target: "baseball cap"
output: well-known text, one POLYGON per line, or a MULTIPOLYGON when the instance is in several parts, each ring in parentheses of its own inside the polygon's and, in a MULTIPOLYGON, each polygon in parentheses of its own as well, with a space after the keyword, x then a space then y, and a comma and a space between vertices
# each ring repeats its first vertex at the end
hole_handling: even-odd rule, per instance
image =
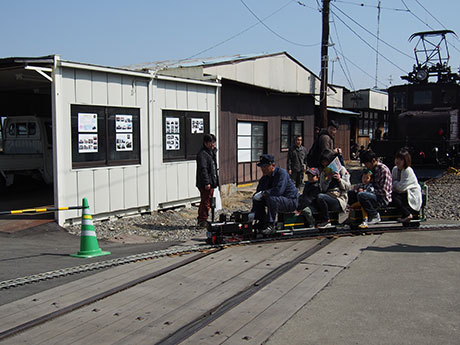
POLYGON ((308 168, 306 171, 307 174, 310 174, 314 176, 320 176, 320 174, 319 169, 315 168, 311 167, 313 168, 308 168))
POLYGON ((261 167, 273 164, 275 160, 273 155, 267 154, 262 154, 260 157, 259 161, 257 164, 257 166, 261 167))

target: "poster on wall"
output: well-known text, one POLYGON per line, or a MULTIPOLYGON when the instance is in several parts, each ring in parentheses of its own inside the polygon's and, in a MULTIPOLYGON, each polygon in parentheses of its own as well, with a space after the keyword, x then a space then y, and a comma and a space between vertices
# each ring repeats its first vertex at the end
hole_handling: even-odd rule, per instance
POLYGON ((166 150, 180 150, 180 138, 179 134, 167 134, 166 137, 166 150))
POLYGON ((97 133, 97 114, 95 113, 78 113, 78 131, 81 132, 90 132, 97 133))
POLYGON ((118 115, 118 113, 115 117, 116 121, 115 126, 116 132, 132 132, 133 127, 132 119, 132 115, 118 115))
POLYGON ((98 134, 83 134, 79 133, 78 138, 78 152, 81 153, 94 153, 98 152, 98 134))
POLYGON ((133 151, 133 137, 131 133, 124 134, 117 133, 116 136, 116 151, 133 151))
POLYGON ((178 134, 180 133, 179 124, 179 118, 173 118, 167 117, 166 120, 166 134, 178 134))
POLYGON ((191 118, 191 133, 194 134, 199 134, 204 133, 204 119, 200 118, 191 118))

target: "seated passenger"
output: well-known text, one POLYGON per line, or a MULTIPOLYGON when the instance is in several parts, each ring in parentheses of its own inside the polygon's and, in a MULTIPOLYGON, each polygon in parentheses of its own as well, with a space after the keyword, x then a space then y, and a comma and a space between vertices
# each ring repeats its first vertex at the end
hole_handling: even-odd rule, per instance
POLYGON ((358 200, 358 194, 362 192, 374 193, 375 191, 372 182, 372 172, 368 169, 364 169, 361 176, 361 183, 354 185, 352 185, 351 190, 348 194, 349 198, 349 202, 351 203, 350 209, 361 209, 363 220, 362 224, 359 226, 362 228, 368 228, 368 215, 365 209, 361 205, 358 200))
POLYGON ((319 182, 320 171, 316 168, 309 168, 306 172, 308 181, 305 183, 302 195, 299 197, 297 210, 300 214, 304 216, 306 220, 306 227, 313 227, 315 224, 315 220, 313 216, 312 205, 316 200, 317 196, 320 193, 319 182))
POLYGON ((412 213, 417 212, 421 209, 422 201, 422 196, 421 189, 416 176, 411 166, 411 157, 409 152, 403 148, 396 153, 395 158, 395 165, 392 170, 393 187, 392 198, 392 205, 396 207, 401 211, 402 218, 398 220, 404 223, 408 223, 413 218, 412 213))
MULTIPOLYGON (((377 208, 386 206, 391 202, 392 182, 392 176, 388 167, 384 164, 378 161, 374 152, 370 151, 366 151, 362 157, 362 162, 368 169, 372 171, 374 179, 373 181, 374 193, 362 192, 358 194, 358 200, 363 208, 368 214, 368 225, 375 224, 381 221, 377 208)), ((365 228, 365 223, 361 225, 365 228)))
POLYGON ((347 193, 350 188, 350 175, 344 166, 340 165, 339 164, 337 172, 328 167, 330 163, 334 160, 336 156, 332 150, 325 150, 321 156, 320 162, 323 168, 320 177, 320 189, 321 193, 317 195, 316 206, 320 214, 320 221, 317 227, 321 229, 332 227, 329 217, 329 211, 345 212, 347 204, 348 197, 347 193))
POLYGON ((289 175, 287 171, 275 165, 273 156, 269 154, 263 154, 257 164, 261 168, 263 175, 258 184, 256 192, 253 197, 253 204, 251 212, 254 212, 255 218, 258 222, 257 226, 262 233, 266 235, 274 233, 276 230, 274 226, 275 219, 278 212, 292 212, 296 210, 298 198, 298 191, 289 175))

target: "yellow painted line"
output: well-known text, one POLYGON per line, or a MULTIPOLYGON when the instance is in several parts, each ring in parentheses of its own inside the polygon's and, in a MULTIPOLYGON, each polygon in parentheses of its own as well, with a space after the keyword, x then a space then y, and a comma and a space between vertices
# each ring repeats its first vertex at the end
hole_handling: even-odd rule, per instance
POLYGON ((246 183, 248 184, 243 184, 237 185, 237 189, 238 188, 248 187, 254 185, 254 183, 246 183))
POLYGON ((39 212, 45 212, 48 210, 45 208, 41 208, 43 209, 37 209, 34 211, 39 212))
POLYGON ((24 212, 21 210, 14 210, 10 212, 12 213, 10 214, 19 214, 24 212))
POLYGON ((92 216, 90 215, 83 215, 83 219, 92 219, 92 216))

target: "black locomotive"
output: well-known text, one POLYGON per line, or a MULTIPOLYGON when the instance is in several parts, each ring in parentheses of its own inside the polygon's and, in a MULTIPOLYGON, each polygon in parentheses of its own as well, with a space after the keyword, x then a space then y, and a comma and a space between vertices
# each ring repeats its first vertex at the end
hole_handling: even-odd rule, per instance
POLYGON ((394 154, 400 147, 407 147, 411 154, 413 164, 419 166, 434 165, 455 166, 460 163, 459 115, 460 103, 460 86, 458 82, 460 76, 456 73, 452 73, 448 64, 449 56, 446 38, 447 34, 455 35, 454 31, 446 30, 415 33, 409 39, 419 39, 415 49, 416 62, 412 72, 400 78, 407 80, 409 84, 393 86, 388 89, 389 99, 389 121, 388 136, 382 140, 375 140, 371 142, 371 149, 387 163, 391 166, 394 154))

